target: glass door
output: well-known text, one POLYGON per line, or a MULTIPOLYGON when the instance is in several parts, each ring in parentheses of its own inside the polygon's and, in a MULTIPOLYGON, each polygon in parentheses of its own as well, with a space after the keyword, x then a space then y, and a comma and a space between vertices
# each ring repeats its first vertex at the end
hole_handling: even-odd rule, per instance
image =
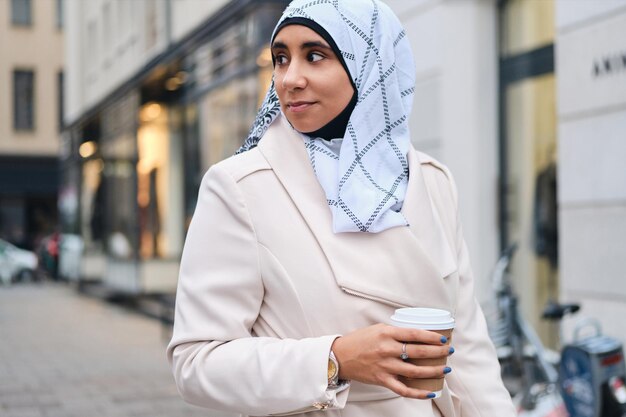
POLYGON ((511 267, 513 282, 524 315, 536 329, 545 344, 554 347, 558 341, 558 333, 541 320, 541 314, 548 299, 558 299, 558 255, 557 164, 557 148, 556 88, 554 70, 554 2, 550 0, 535 1, 507 0, 500 3, 500 211, 501 248, 517 243, 518 249, 513 259, 511 267))
POLYGON ((556 176, 556 158, 557 148, 555 102, 555 74, 546 74, 519 81, 508 85, 505 92, 506 106, 506 136, 507 140, 506 155, 506 211, 503 224, 509 244, 515 242, 519 245, 512 264, 512 271, 522 307, 526 315, 544 337, 546 343, 554 345, 556 339, 551 338, 552 332, 538 319, 548 299, 558 299, 558 242, 556 176))

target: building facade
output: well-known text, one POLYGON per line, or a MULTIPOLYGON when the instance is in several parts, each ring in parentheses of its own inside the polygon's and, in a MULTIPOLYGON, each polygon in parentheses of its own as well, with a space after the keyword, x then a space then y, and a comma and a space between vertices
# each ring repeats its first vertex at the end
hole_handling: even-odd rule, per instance
POLYGON ((63 100, 63 0, 8 0, 0 2, 0 85, 4 86, 0 99, 0 237, 28 249, 35 249, 42 237, 54 232, 57 221, 58 162, 59 141, 62 124, 63 100))
POLYGON ((60 199, 61 219, 65 231, 81 235, 85 246, 79 277, 101 279, 109 288, 133 294, 174 291, 185 232, 194 210, 199 183, 208 166, 232 154, 246 135, 271 76, 271 60, 267 44, 274 23, 286 5, 286 1, 264 1, 140 0, 130 1, 96 0, 88 2, 69 0, 67 5, 68 27, 68 83, 66 124, 61 155, 63 171, 60 199))

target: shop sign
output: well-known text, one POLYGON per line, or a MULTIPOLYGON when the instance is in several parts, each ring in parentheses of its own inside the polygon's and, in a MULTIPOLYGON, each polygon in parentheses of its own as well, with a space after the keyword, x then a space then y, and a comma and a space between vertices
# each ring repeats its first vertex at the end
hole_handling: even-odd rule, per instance
POLYGON ((594 77, 601 77, 615 75, 626 71, 626 50, 620 53, 616 53, 612 55, 607 55, 594 60, 592 69, 594 77))
POLYGON ((578 29, 569 31, 559 36, 557 40, 556 51, 556 70, 558 83, 559 109, 560 116, 574 116, 578 114, 592 112, 603 112, 626 105, 626 12, 620 15, 614 16, 585 25, 581 25, 578 29))

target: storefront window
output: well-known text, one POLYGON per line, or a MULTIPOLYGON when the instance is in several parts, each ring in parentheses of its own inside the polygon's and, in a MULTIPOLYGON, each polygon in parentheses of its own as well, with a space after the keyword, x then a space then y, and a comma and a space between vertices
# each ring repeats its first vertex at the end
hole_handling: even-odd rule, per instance
POLYGON ((236 79, 206 95, 202 103, 202 117, 201 121, 204 141, 203 165, 204 169, 227 157, 232 156, 245 139, 256 114, 258 103, 256 73, 241 79, 236 79))
POLYGON ((64 233, 80 234, 79 203, 79 194, 78 190, 79 178, 79 165, 76 162, 64 164, 61 174, 61 179, 59 191, 58 201, 59 217, 61 229, 64 233))
POLYGON ((0 238, 11 242, 21 247, 26 246, 26 230, 27 226, 25 204, 24 199, 12 197, 2 197, 0 200, 0 238))
POLYGON ((200 167, 200 139, 198 111, 198 107, 194 102, 184 107, 183 106, 184 116, 184 136, 183 140, 184 146, 184 162, 183 166, 184 172, 183 177, 185 193, 184 216, 184 230, 187 231, 194 213, 197 202, 198 191, 204 172, 200 167))
POLYGON ((142 106, 139 113, 140 124, 137 135, 138 147, 137 180, 137 195, 139 234, 140 243, 139 247, 141 259, 156 258, 173 258, 178 256, 182 248, 183 195, 181 125, 181 111, 178 107, 169 108, 162 103, 151 102, 142 106))
POLYGON ((281 11, 280 7, 266 5, 253 14, 246 17, 197 49, 193 54, 195 90, 200 92, 198 104, 199 121, 201 144, 201 170, 205 170, 211 165, 232 155, 245 140, 260 104, 271 81, 272 73, 272 63, 268 45, 272 28, 268 25, 277 19, 281 11))
POLYGON ((136 120, 138 97, 136 93, 131 93, 125 97, 107 108, 102 113, 102 130, 101 151, 103 159, 103 180, 101 184, 104 202, 104 235, 107 254, 113 258, 130 260, 136 258, 138 246, 136 172, 137 145, 136 134, 137 125, 136 120))
POLYGON ((101 158, 85 161, 82 166, 81 211, 81 216, 82 234, 86 250, 91 251, 99 251, 103 249, 102 245, 104 234, 104 190, 102 176, 104 164, 101 158))

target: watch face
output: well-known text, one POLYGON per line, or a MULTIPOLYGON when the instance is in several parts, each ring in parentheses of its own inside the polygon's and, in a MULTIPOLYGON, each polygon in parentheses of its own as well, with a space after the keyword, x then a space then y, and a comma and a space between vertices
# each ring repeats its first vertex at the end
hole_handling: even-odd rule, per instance
POLYGON ((328 380, 330 380, 335 377, 335 376, 337 372, 337 368, 335 364, 332 360, 329 359, 328 364, 328 368, 327 375, 328 380))

